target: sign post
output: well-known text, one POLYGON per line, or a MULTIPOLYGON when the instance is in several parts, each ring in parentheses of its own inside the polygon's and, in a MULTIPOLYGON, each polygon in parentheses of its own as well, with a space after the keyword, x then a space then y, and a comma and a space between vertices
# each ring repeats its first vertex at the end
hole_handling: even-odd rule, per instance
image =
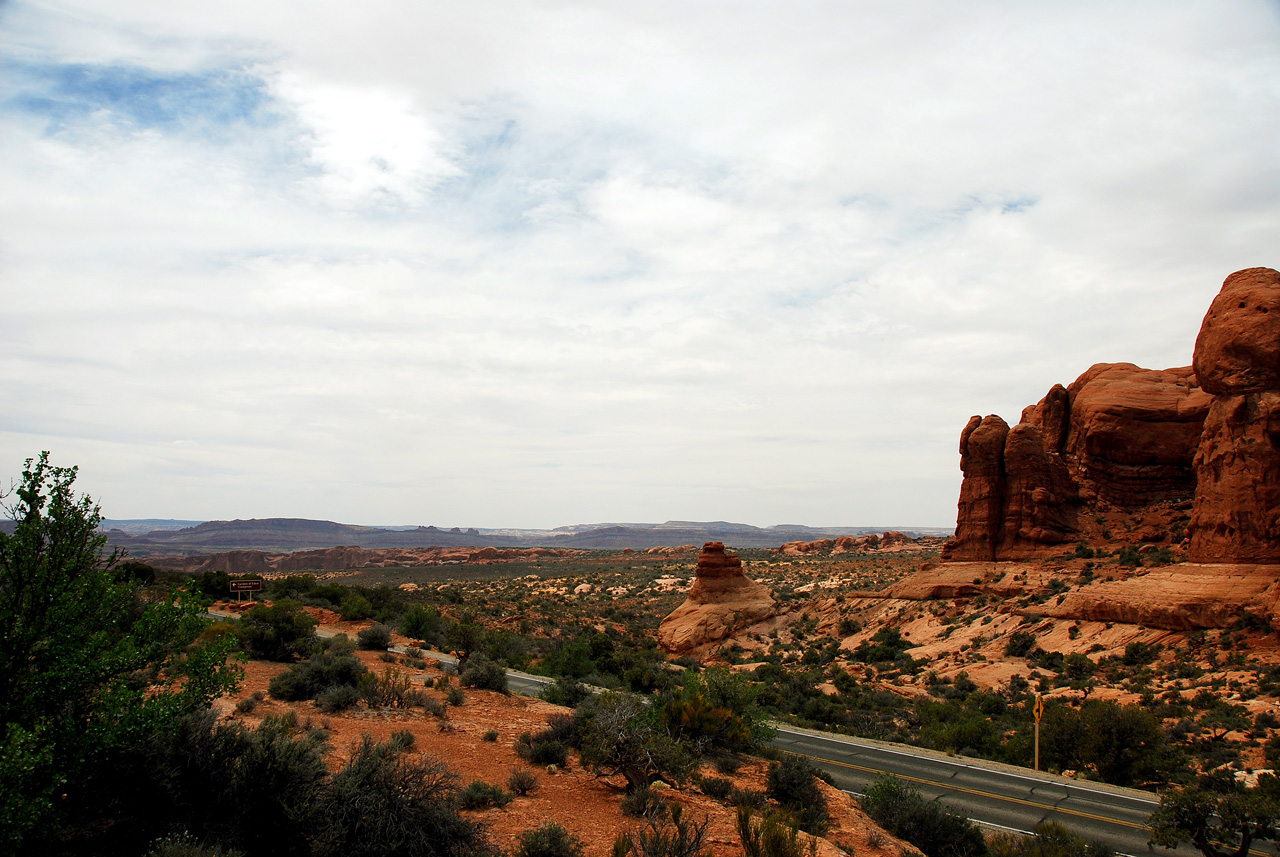
POLYGON ((252 592, 261 592, 262 588, 262 580, 234 580, 230 582, 230 591, 237 594, 237 601, 242 600, 243 593, 250 592, 250 600, 253 600, 252 592))
POLYGON ((1039 770, 1040 750, 1040 723, 1043 713, 1044 706, 1041 694, 1037 692, 1033 710, 1035 719, 1034 768, 1037 772, 1039 770))

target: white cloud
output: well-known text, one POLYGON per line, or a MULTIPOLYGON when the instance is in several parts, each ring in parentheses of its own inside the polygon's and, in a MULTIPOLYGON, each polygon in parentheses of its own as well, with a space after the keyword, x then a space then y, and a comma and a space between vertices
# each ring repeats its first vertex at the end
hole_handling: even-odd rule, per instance
POLYGON ((1199 320, 1225 274, 1240 267, 1271 264, 1280 211, 1278 16, 1264 3, 904 6, 900 4, 404 4, 220 5, 217 17, 190 3, 112 3, 9 4, 0 13, 0 52, 16 64, 0 99, 0 342, 0 452, 11 470, 41 447, 78 464, 112 516, 211 517, 297 515, 355 521, 519 526, 662 518, 946 525, 959 487, 955 440, 971 412, 1007 417, 1100 360, 1186 365, 1199 320))

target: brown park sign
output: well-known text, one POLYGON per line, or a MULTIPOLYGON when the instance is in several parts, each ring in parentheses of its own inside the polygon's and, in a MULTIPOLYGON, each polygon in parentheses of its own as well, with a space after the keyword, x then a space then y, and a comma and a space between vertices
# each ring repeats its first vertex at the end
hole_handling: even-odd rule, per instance
POLYGON ((234 593, 243 592, 257 592, 262 590, 262 580, 234 580, 230 582, 230 591, 234 593))

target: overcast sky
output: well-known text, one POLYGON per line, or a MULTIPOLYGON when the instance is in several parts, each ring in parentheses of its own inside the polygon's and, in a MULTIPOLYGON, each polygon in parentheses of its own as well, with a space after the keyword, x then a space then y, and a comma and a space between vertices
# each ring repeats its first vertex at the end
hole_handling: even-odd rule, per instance
POLYGON ((1280 5, 1273 2, 482 2, 53 2, 0 4, 0 470, 6 485, 40 449, 81 468, 80 483, 112 518, 312 517, 355 523, 538 527, 597 521, 726 520, 754 523, 953 526, 959 486, 957 439, 969 415, 996 413, 1015 423, 1022 408, 1099 362, 1187 366, 1200 321, 1226 275, 1245 266, 1280 266, 1280 5))

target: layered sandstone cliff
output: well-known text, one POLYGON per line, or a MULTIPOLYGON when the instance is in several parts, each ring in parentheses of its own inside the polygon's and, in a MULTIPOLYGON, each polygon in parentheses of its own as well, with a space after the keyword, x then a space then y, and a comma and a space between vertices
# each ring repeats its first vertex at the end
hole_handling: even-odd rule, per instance
POLYGON ((769 588, 746 577, 739 557, 726 551, 722 542, 707 542, 699 554, 695 578, 686 601, 663 620, 658 629, 658 641, 667 651, 678 654, 718 642, 747 627, 769 619, 778 614, 778 607, 769 588))
POLYGON ((1017 426, 1010 428, 999 416, 972 417, 959 441, 963 480, 955 537, 943 551, 944 559, 959 561, 1017 560, 1060 551, 1064 542, 1109 540, 1186 541, 1188 559, 1200 562, 1280 562, 1280 272, 1256 267, 1230 275, 1206 315, 1195 348, 1193 366, 1156 371, 1126 363, 1094 365, 1067 388, 1056 384, 1039 403, 1025 409, 1017 426), (1119 520, 1155 523, 1114 537, 1109 529, 1119 520))

